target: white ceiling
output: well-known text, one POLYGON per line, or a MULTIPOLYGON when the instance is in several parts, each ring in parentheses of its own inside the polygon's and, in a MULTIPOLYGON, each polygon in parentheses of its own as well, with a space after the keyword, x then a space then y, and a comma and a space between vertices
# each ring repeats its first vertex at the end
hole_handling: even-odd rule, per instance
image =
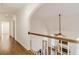
MULTIPOLYGON (((35 20, 41 20, 41 23, 45 24, 45 25, 49 31, 50 34, 57 34, 58 32, 58 14, 61 13, 61 18, 62 22, 61 20, 62 24, 62 33, 67 37, 74 38, 79 37, 79 3, 74 3, 76 4, 72 3, 65 3, 61 4, 60 2, 60 4, 54 3, 50 3, 48 4, 44 4, 39 8, 35 11, 37 12, 33 12, 35 13, 33 14, 31 19, 35 22, 37 21, 35 20)), ((32 29, 38 29, 39 26, 36 27, 32 25, 36 23, 33 23, 31 26, 35 27, 32 29)), ((42 29, 41 26, 40 29, 42 29)))
POLYGON ((20 10, 25 6, 27 5, 24 3, 0 3, 0 13, 15 13, 20 10))

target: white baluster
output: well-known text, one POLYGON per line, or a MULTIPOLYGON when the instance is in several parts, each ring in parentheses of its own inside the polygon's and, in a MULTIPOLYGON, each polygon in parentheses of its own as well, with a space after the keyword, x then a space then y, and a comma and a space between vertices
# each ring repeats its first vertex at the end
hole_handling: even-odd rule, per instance
POLYGON ((45 54, 45 40, 44 42, 44 56, 45 54))
POLYGON ((67 48, 68 52, 68 56, 70 52, 69 45, 69 41, 68 44, 68 50, 67 48))
POLYGON ((42 40, 42 54, 45 55, 45 42, 46 41, 42 40))
POLYGON ((47 42, 45 40, 45 56, 47 53, 47 48, 46 50, 47 46, 47 42))
MULTIPOLYGON (((51 42, 50 48, 51 48, 51 55, 52 55, 52 41, 51 42)), ((51 39, 52 40, 52 39, 51 39)))
POLYGON ((61 41, 61 56, 62 54, 62 39, 61 41))
POLYGON ((47 55, 47 42, 45 40, 45 55, 47 55))
POLYGON ((46 55, 48 55, 48 41, 46 41, 46 55))
POLYGON ((42 39, 42 53, 43 55, 44 47, 44 41, 42 39))

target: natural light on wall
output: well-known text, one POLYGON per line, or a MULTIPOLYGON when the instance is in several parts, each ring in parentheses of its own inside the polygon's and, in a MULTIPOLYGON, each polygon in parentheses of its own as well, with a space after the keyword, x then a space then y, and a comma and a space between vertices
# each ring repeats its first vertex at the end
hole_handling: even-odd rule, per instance
POLYGON ((2 34, 1 38, 2 36, 1 40, 1 44, 2 50, 5 50, 3 51, 8 50, 9 50, 10 45, 9 38, 9 22, 1 22, 1 30, 2 28, 1 32, 2 30, 1 36, 2 34))

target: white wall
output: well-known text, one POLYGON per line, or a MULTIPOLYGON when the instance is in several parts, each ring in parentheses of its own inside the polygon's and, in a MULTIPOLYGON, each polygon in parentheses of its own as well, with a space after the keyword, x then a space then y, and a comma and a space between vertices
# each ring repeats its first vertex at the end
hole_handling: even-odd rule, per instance
POLYGON ((29 21, 31 14, 32 16, 32 13, 39 4, 30 4, 26 5, 26 7, 19 11, 16 16, 16 37, 17 41, 27 49, 30 49, 30 40, 28 35, 29 27, 30 29, 29 23, 30 19, 29 21))

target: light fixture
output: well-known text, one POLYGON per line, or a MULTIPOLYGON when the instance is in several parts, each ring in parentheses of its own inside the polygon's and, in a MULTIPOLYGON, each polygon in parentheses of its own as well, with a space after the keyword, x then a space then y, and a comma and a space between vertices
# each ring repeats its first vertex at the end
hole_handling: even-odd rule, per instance
POLYGON ((63 36, 61 32, 61 14, 59 12, 59 33, 54 35, 58 37, 63 37, 63 36))
POLYGON ((75 39, 79 41, 79 38, 77 38, 75 39))

